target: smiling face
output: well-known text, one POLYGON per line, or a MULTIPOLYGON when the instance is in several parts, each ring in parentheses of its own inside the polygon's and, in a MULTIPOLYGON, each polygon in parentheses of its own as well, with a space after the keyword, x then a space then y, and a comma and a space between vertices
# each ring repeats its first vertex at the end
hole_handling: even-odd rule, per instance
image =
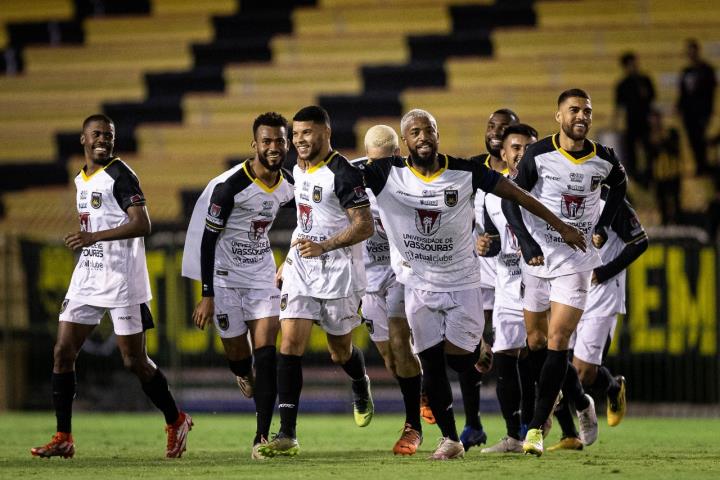
POLYGON ((316 123, 312 121, 294 121, 292 128, 292 141, 298 153, 298 159, 302 160, 306 162, 310 162, 317 158, 322 151, 324 146, 329 145, 330 129, 327 125, 316 123))
POLYGON ((512 176, 517 175, 517 166, 528 146, 537 141, 536 137, 530 137, 526 135, 513 133, 508 135, 504 142, 500 153, 502 160, 506 162, 511 175, 512 176))
POLYGON ((435 124, 430 118, 423 116, 418 116, 410 119, 402 133, 403 137, 403 141, 407 147, 412 161, 415 165, 423 167, 428 167, 433 164, 437 155, 439 140, 439 136, 437 128, 435 124))
POLYGON ((258 161, 267 169, 271 171, 278 171, 282 166, 287 156, 288 150, 287 133, 285 127, 260 125, 258 128, 252 145, 255 150, 258 161))
POLYGON ((104 165, 112 158, 114 148, 115 128, 113 124, 102 120, 96 120, 88 123, 84 129, 80 138, 80 142, 84 150, 85 158, 90 160, 94 163, 104 165))
POLYGON ((566 98, 560 105, 556 117, 556 121, 560 124, 562 132, 569 138, 574 141, 581 141, 585 139, 589 131, 592 124, 592 105, 589 99, 575 96, 566 98))
POLYGON ((492 114, 488 120, 485 136, 485 145, 488 152, 494 157, 499 158, 500 156, 500 150, 502 147, 502 137, 504 130, 510 125, 518 122, 510 116, 504 113, 496 113, 498 112, 492 114))

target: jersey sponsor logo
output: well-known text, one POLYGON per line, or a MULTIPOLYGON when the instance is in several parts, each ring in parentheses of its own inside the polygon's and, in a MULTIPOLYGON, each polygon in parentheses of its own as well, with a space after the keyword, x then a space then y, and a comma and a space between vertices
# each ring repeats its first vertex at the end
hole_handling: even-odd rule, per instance
POLYGON ((458 201, 458 190, 456 189, 449 189, 444 191, 444 199, 446 206, 451 207, 453 207, 457 205, 458 201))
POLYGON ((376 233, 382 238, 382 239, 387 240, 387 234, 380 218, 374 218, 375 228, 376 233))
POLYGON ((222 210, 221 206, 214 203, 211 203, 210 207, 208 212, 210 216, 215 218, 219 218, 222 210))
POLYGON ((80 198, 81 200, 85 200, 87 197, 87 192, 86 190, 82 190, 81 192, 80 190, 80 198))
POLYGON ((142 196, 138 194, 136 194, 130 197, 130 202, 131 204, 135 204, 143 202, 144 200, 142 196))
POLYGON ((60 309, 60 314, 64 313, 68 305, 69 301, 69 299, 65 298, 62 303, 60 309))
POLYGON ((313 187, 312 199, 314 203, 320 203, 322 199, 322 187, 317 185, 313 187))
POLYGON ((418 231, 423 235, 430 236, 436 233, 440 227, 441 219, 441 211, 433 210, 426 210, 416 209, 415 224, 418 231))
POLYGON ((581 195, 562 194, 561 203, 561 212, 564 217, 570 219, 577 219, 583 216, 586 202, 586 197, 581 195))
POLYGON ((215 317, 217 318, 217 323, 219 328, 224 331, 228 330, 229 326, 229 319, 227 314, 219 314, 215 317))
POLYGON ((87 207, 87 202, 83 202, 78 204, 78 209, 86 209, 87 207))
POLYGON ((313 225, 312 212, 312 206, 305 204, 298 204, 299 216, 300 224, 302 231, 306 233, 311 231, 313 225))
POLYGON ((579 183, 583 182, 584 178, 584 174, 580 173, 572 172, 570 174, 570 181, 573 182, 579 183))
POLYGON ((356 203, 358 203, 362 201, 368 200, 368 196, 365 187, 361 186, 357 186, 353 188, 353 190, 355 195, 355 199, 356 203))
POLYGON ((601 176, 597 176, 593 175, 591 178, 591 191, 595 191, 599 186, 601 182, 602 178, 601 176))
POLYGON ((79 214, 80 230, 82 232, 90 232, 91 230, 90 217, 90 213, 88 212, 80 212, 79 214))
POLYGON ((583 192, 585 187, 582 185, 580 185, 568 184, 567 187, 568 190, 575 191, 583 192))
POLYGON ((265 236, 268 226, 273 222, 269 220, 251 220, 251 230, 247 233, 250 241, 257 242, 265 236))
POLYGON ((280 303, 280 310, 284 311, 286 309, 287 305, 288 294, 284 294, 281 296, 280 303))
POLYGON ((102 203, 102 193, 100 192, 92 192, 91 194, 91 198, 90 203, 91 207, 95 209, 99 209, 101 207, 102 203))

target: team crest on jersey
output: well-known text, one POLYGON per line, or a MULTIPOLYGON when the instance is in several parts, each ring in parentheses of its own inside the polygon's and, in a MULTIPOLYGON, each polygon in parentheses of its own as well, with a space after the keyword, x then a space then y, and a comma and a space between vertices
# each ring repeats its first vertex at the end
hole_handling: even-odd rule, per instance
POLYGON ((446 206, 451 207, 453 207, 457 205, 458 201, 458 190, 456 189, 451 189, 449 190, 445 190, 444 193, 444 199, 446 206))
POLYGON ((66 309, 69 302, 69 299, 65 298, 62 303, 60 309, 60 314, 64 313, 64 312, 66 309))
POLYGON ((508 224, 510 223, 506 224, 506 237, 508 240, 510 247, 514 250, 519 250, 520 248, 518 241, 514 233, 510 224, 508 224))
POLYGON ((368 199, 367 191, 366 191, 365 187, 359 186, 358 186, 353 189, 355 196, 356 201, 364 201, 368 199))
POLYGON ((387 240, 387 235, 381 220, 378 216, 378 218, 374 218, 375 230, 378 235, 385 240, 387 240))
POLYGON ((211 217, 218 218, 220 215, 222 210, 221 206, 214 203, 211 203, 210 207, 209 208, 209 214, 211 217))
POLYGON ((248 235, 250 241, 257 242, 266 234, 268 226, 273 222, 269 220, 251 220, 251 228, 248 235))
POLYGON ((586 197, 580 195, 562 194, 561 203, 561 212, 564 217, 570 219, 576 219, 582 217, 585 207, 586 201, 586 197))
POLYGON ((90 232, 91 230, 90 219, 90 213, 88 212, 81 212, 80 214, 79 212, 80 231, 83 232, 90 232))
POLYGON ((305 204, 298 204, 299 214, 299 218, 300 224, 302 231, 307 233, 311 230, 313 225, 312 212, 312 206, 305 204))
POLYGON ((595 191, 599 186, 601 182, 602 178, 601 176, 597 176, 593 175, 591 178, 591 191, 595 191))
POLYGON ((441 212, 436 210, 426 210, 416 209, 416 213, 415 222, 417 230, 423 235, 430 236, 436 233, 440 227, 441 219, 441 212))
POLYGON ((320 203, 322 199, 322 187, 317 185, 313 187, 312 200, 316 203, 320 203))
POLYGON ((217 318, 217 323, 219 328, 224 331, 228 330, 229 326, 229 319, 227 314, 219 314, 215 317, 217 318))
POLYGON ((90 203, 91 207, 95 209, 99 209, 101 207, 102 203, 102 193, 100 192, 92 192, 91 194, 91 198, 90 203))
POLYGON ((287 300, 288 294, 284 294, 281 296, 280 305, 280 310, 285 310, 287 306, 287 300))

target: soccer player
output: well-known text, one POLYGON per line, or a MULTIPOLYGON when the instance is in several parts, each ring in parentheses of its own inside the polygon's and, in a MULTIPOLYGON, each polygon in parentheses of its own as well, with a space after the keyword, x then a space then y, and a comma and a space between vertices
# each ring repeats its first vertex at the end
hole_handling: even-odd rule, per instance
MULTIPOLYGON (((503 211, 519 242, 523 257, 521 294, 529 346, 538 386, 536 408, 523 445, 523 451, 540 456, 543 452, 543 437, 542 426, 550 414, 568 372, 574 373, 573 369, 568 370, 568 342, 584 310, 593 269, 600 265, 600 257, 594 248, 583 251, 568 248, 553 227, 526 212, 522 213, 516 204, 503 201, 503 211)), ((561 131, 530 146, 520 163, 516 183, 538 197, 543 204, 581 230, 588 242, 593 232, 607 240, 606 228, 610 225, 625 194, 627 176, 613 151, 586 138, 592 122, 592 104, 587 93, 579 89, 563 91, 559 97, 556 117, 561 131), (611 188, 604 208, 600 202, 600 186, 603 182, 611 188)), ((597 434, 597 422, 591 397, 584 395, 587 406, 576 400, 581 426, 586 427, 586 443, 591 443, 597 434)), ((580 390, 579 381, 567 380, 580 390)))
POLYGON ((586 248, 581 231, 562 222, 533 197, 477 160, 458 159, 438 153, 438 131, 435 119, 427 111, 415 109, 404 115, 401 122, 402 137, 410 153, 409 158, 393 157, 369 162, 364 169, 366 183, 377 199, 381 218, 391 246, 391 264, 399 282, 405 285, 405 307, 413 341, 413 348, 420 358, 429 402, 443 437, 431 457, 437 461, 464 457, 464 449, 457 433, 452 406, 452 394, 446 371, 446 365, 459 373, 474 367, 477 357, 474 352, 482 336, 484 319, 476 315, 482 308, 479 263, 472 232, 473 197, 478 188, 519 203, 551 224, 572 247, 586 248))
MULTIPOLYGON (((483 374, 488 371, 492 361, 492 329, 493 307, 495 298, 496 259, 480 256, 481 274, 481 287, 483 298, 483 305, 485 324, 485 330, 479 350, 480 358, 476 368, 465 371, 459 377, 465 415, 465 425, 460 436, 461 441, 466 451, 470 448, 487 442, 487 435, 483 428, 479 413, 480 397, 480 387, 482 383, 483 374)), ((482 162, 489 168, 502 174, 507 170, 508 166, 501 154, 503 132, 508 126, 516 124, 520 121, 516 113, 508 109, 501 109, 496 111, 489 117, 485 133, 485 145, 488 152, 471 158, 482 162)), ((480 192, 475 196, 475 236, 487 238, 484 226, 484 205, 485 195, 480 192)), ((478 238, 479 243, 484 241, 478 238)))
POLYGON ((252 146, 255 156, 212 179, 197 202, 188 230, 183 261, 183 275, 202 282, 202 297, 193 314, 194 323, 201 329, 212 319, 221 338, 229 366, 245 396, 255 398, 257 428, 251 458, 264 459, 258 448, 267 441, 277 393, 276 342, 279 329, 280 293, 274 282, 275 265, 268 234, 280 206, 292 201, 294 197, 292 178, 281 169, 288 152, 288 131, 286 118, 276 112, 267 112, 254 120, 252 146), (247 339, 248 330, 252 344, 251 352, 247 339), (252 374, 253 357, 256 375, 252 374))
MULTIPOLYGON (((496 392, 506 426, 506 435, 495 445, 482 449, 482 453, 522 453, 521 420, 521 405, 525 396, 534 402, 535 396, 534 386, 523 390, 518 365, 519 356, 526 344, 526 334, 521 306, 520 288, 521 278, 519 245, 502 212, 501 199, 495 195, 484 194, 484 230, 492 239, 492 245, 485 258, 497 259, 495 283, 495 293, 492 326, 495 336, 493 346, 493 364, 497 374, 496 392)), ((509 125, 503 132, 500 154, 507 167, 502 173, 511 179, 517 172, 517 165, 528 146, 537 141, 537 130, 525 124, 509 125)))
POLYGON ((341 366, 352 380, 354 417, 357 425, 363 427, 369 424, 373 415, 373 404, 362 351, 352 346, 351 331, 361 323, 358 309, 366 284, 361 242, 373 234, 373 220, 361 173, 336 151, 332 150, 330 120, 326 111, 319 106, 307 106, 298 111, 293 118, 292 139, 298 154, 298 162, 293 171, 298 224, 292 236, 291 248, 279 274, 283 279, 280 308, 282 338, 278 366, 278 399, 281 424, 279 433, 267 444, 260 446, 263 456, 296 455, 300 449, 295 435, 299 399, 302 386, 302 359, 314 321, 326 332, 328 346, 333 362, 341 366))
MULTIPOLYGON (((600 254, 603 264, 593 270, 591 285, 585 310, 571 342, 574 346, 573 363, 577 370, 582 385, 597 395, 607 396, 607 421, 609 426, 617 426, 623 418, 626 410, 625 379, 622 375, 613 376, 607 368, 602 365, 603 356, 612 339, 616 325, 617 315, 625 313, 625 284, 626 268, 648 248, 648 238, 635 212, 626 198, 621 204, 608 232, 608 240, 600 249, 600 254)), ((558 419, 565 418, 561 423, 563 434, 560 442, 547 450, 570 449, 582 449, 583 444, 574 426, 569 408, 564 401, 556 412, 558 419)), ((607 195, 607 189, 603 188, 603 196, 607 195)))
POLYGON ((122 160, 114 156, 115 126, 110 117, 96 113, 85 120, 80 141, 84 151, 85 164, 75 179, 80 230, 65 237, 65 245, 72 250, 80 250, 80 257, 72 276, 67 294, 61 306, 52 375, 53 404, 56 412, 57 432, 48 444, 30 449, 33 456, 46 457, 59 456, 70 458, 76 453, 71 428, 72 406, 76 392, 75 361, 84 342, 105 314, 109 313, 125 367, 137 376, 144 392, 165 417, 167 436, 166 457, 179 458, 186 449, 187 436, 193 424, 190 415, 179 411, 163 374, 146 353, 144 331, 154 326, 147 303, 152 299, 147 268, 143 237, 150 234, 151 226, 144 196, 135 173, 122 160))
MULTIPOLYGON (((377 347, 387 368, 398 381, 404 402, 406 419, 402 434, 393 447, 393 453, 397 455, 413 455, 422 442, 422 429, 420 419, 421 370, 417 357, 413 354, 410 342, 410 332, 405 313, 404 286, 398 282, 390 265, 390 248, 382 222, 379 216, 377 202, 371 191, 367 189, 376 232, 365 242, 364 259, 368 285, 362 300, 362 314, 370 333, 370 337, 377 347)), ((367 161, 400 154, 398 136, 392 128, 386 125, 375 125, 366 132, 364 143, 367 156, 353 161, 353 164, 362 170, 367 161)))

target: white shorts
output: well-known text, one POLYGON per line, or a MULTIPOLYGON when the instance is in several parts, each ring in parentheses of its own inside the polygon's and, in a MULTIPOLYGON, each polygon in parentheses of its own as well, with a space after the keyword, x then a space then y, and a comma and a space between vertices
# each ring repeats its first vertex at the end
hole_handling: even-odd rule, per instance
POLYGON ((493 310, 494 306, 495 298, 495 288, 481 288, 483 299, 483 310, 489 311, 493 310))
POLYGON ((338 336, 348 334, 361 323, 361 318, 358 312, 360 301, 363 295, 364 291, 356 291, 349 296, 335 299, 323 299, 315 297, 294 294, 282 293, 280 304, 280 320, 289 319, 307 319, 315 321, 327 334, 338 336))
POLYGON ((524 309, 533 312, 544 312, 550 308, 550 301, 570 306, 581 310, 585 308, 586 302, 591 281, 592 270, 550 278, 543 278, 532 275, 523 270, 522 273, 521 294, 524 309))
POLYGON ((245 335, 248 330, 246 322, 263 318, 279 316, 280 307, 280 290, 275 288, 263 289, 241 288, 229 288, 215 286, 215 302, 214 319, 215 326, 221 338, 232 338, 245 335))
POLYGON ((80 302, 65 298, 60 309, 59 320, 61 321, 87 325, 98 325, 107 311, 112 321, 115 334, 121 336, 133 335, 154 327, 152 316, 147 304, 140 304, 124 307, 101 307, 84 304, 80 302))
POLYGON ((583 361, 593 365, 601 365, 603 352, 608 338, 613 336, 617 320, 616 315, 611 316, 595 317, 586 318, 582 317, 575 332, 570 339, 569 348, 574 348, 573 355, 583 361))
POLYGON ((389 331, 388 322, 389 318, 406 318, 405 310, 404 285, 398 282, 394 282, 387 289, 375 292, 366 293, 362 298, 362 303, 361 307, 362 315, 368 329, 370 337, 373 342, 389 341, 389 331))
POLYGON ((493 352, 521 348, 525 346, 527 336, 524 322, 523 311, 502 306, 497 306, 493 311, 493 318, 492 316, 494 339, 493 348, 493 352))
POLYGON ((406 310, 414 352, 419 353, 445 340, 469 352, 473 352, 481 340, 484 326, 483 302, 481 288, 476 288, 453 292, 431 292, 412 288, 405 285, 405 300, 406 310))

